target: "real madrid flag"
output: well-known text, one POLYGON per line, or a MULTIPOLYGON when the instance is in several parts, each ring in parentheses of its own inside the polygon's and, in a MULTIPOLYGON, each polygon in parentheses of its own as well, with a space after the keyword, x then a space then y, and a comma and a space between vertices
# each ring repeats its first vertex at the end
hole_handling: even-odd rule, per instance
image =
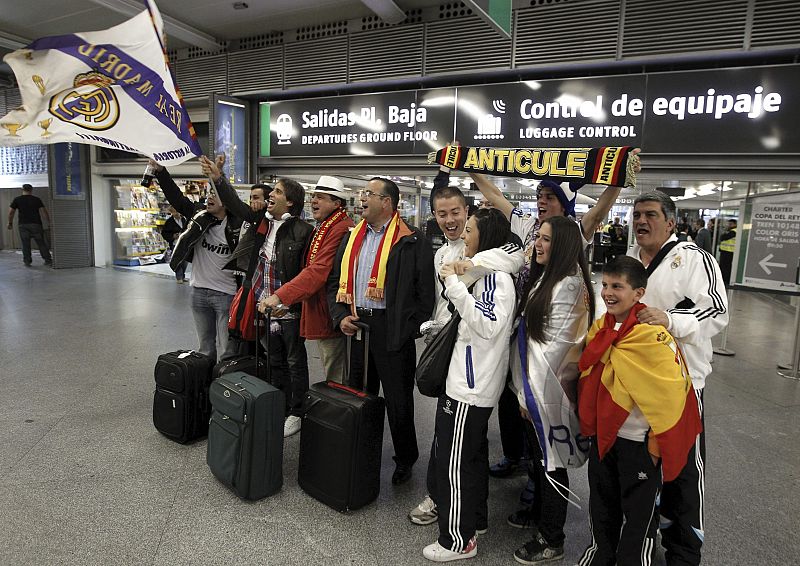
POLYGON ((145 0, 146 9, 135 17, 108 30, 42 38, 4 57, 14 72, 21 92, 22 106, 11 111, 0 120, 0 145, 43 144, 66 142, 84 143, 144 154, 163 165, 175 165, 201 153, 192 125, 170 72, 163 39, 163 22, 155 4, 145 0))

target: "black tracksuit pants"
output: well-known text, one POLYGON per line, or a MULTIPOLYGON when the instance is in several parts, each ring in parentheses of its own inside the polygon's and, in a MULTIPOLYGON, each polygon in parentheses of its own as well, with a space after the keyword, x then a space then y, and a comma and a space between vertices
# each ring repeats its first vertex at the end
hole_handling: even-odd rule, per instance
POLYGON ((488 422, 493 408, 469 405, 452 399, 445 394, 439 397, 435 420, 435 433, 429 463, 427 482, 429 494, 438 507, 439 545, 455 552, 462 552, 474 536, 477 528, 486 528, 488 517, 488 422))
POLYGON ((529 478, 534 481, 534 491, 535 495, 531 509, 532 519, 545 541, 552 547, 560 547, 564 545, 565 536, 563 528, 566 521, 568 504, 566 492, 561 493, 552 485, 547 476, 567 488, 569 487, 569 478, 566 468, 558 468, 548 473, 542 463, 543 455, 534 427, 530 421, 524 419, 524 428, 530 454, 529 478))
MULTIPOLYGON (((369 347, 369 365, 367 377, 367 391, 377 395, 382 385, 386 403, 387 417, 395 453, 394 459, 399 464, 410 466, 416 462, 419 456, 414 418, 414 404, 413 397, 416 362, 416 348, 413 338, 409 339, 398 352, 387 351, 387 337, 391 329, 387 328, 385 311, 375 311, 372 316, 360 315, 360 320, 370 326, 369 347)), ((351 352, 349 385, 361 390, 363 381, 364 340, 353 340, 351 342, 351 352)))
POLYGON ((590 521, 593 541, 579 562, 579 566, 647 566, 651 564, 655 545, 657 526, 654 512, 661 484, 661 473, 660 464, 654 465, 645 441, 639 442, 619 438, 600 461, 596 438, 592 438, 589 455, 590 521))
POLYGON ((661 520, 662 544, 666 551, 667 566, 699 566, 701 558, 701 549, 704 539, 704 473, 705 451, 705 432, 703 398, 703 390, 696 390, 697 399, 703 430, 696 440, 688 455, 687 462, 676 479, 663 485, 659 511, 661 520))

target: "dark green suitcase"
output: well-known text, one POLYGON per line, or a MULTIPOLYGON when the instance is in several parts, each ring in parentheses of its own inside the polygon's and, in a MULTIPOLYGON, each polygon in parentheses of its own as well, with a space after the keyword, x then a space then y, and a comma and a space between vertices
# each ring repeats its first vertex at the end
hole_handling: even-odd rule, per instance
POLYGON ((258 500, 279 491, 283 482, 282 472, 284 415, 285 407, 284 394, 270 384, 244 372, 235 372, 218 377, 210 386, 210 396, 212 412, 209 424, 207 462, 213 474, 240 497, 249 500, 258 500))

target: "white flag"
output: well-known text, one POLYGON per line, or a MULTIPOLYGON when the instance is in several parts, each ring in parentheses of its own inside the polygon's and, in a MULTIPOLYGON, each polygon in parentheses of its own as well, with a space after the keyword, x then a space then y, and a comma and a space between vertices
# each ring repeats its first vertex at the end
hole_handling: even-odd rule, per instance
POLYGON ((147 155, 162 165, 175 165, 202 153, 181 97, 173 82, 163 44, 163 23, 155 4, 146 0, 147 9, 131 19, 108 30, 42 38, 4 57, 16 76, 23 104, 0 119, 0 145, 41 144, 72 142, 91 144, 147 155))

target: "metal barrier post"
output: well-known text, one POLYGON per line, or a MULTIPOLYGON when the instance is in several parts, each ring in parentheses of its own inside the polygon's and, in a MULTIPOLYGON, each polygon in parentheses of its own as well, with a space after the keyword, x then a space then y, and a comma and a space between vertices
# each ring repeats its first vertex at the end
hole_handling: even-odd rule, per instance
POLYGON ((778 365, 778 369, 777 372, 779 376, 789 379, 800 380, 800 304, 796 305, 794 345, 791 363, 788 365, 778 365))

